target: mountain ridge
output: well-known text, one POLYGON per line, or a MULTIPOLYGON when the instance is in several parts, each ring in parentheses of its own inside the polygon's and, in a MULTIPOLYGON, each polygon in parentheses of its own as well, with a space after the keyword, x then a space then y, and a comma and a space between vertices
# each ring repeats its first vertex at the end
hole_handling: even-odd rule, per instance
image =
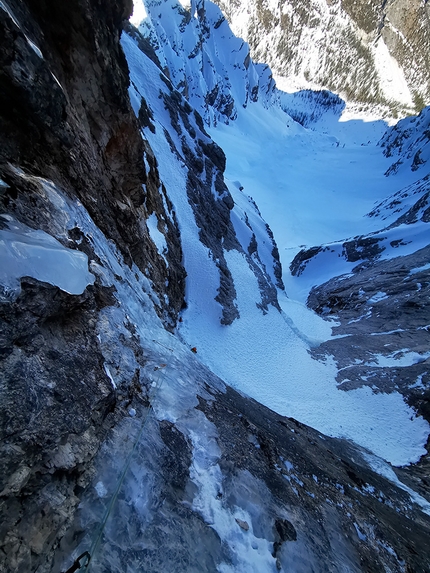
MULTIPOLYGON (((84 550, 92 550, 91 571, 143 570, 232 571, 322 570, 326 571, 425 570, 428 560, 429 506, 424 466, 398 469, 348 440, 331 437, 272 410, 232 388, 205 365, 220 337, 243 323, 248 343, 255 328, 285 320, 280 310, 282 280, 278 249, 272 231, 238 179, 227 179, 228 158, 207 131, 204 121, 228 127, 235 123, 215 106, 205 119, 206 103, 194 110, 164 72, 148 43, 126 24, 132 4, 121 0, 108 0, 103 11, 96 0, 68 4, 8 1, 0 4, 2 55, 0 157, 1 238, 16 264, 23 253, 41 254, 1 294, 1 499, 0 568, 9 571, 65 571, 84 550), (83 278, 77 293, 57 277, 39 271, 64 258, 82 263, 74 272, 83 278), (200 332, 194 327, 198 318, 214 325, 212 341, 191 343, 200 332), (115 505, 110 504, 132 449, 135 453, 115 505), (127 60, 119 44, 123 24, 130 33, 121 39, 127 60), (99 527, 111 507, 113 513, 103 529, 99 527), (100 545, 94 550, 94 541, 101 530, 100 545), (251 283, 251 297, 243 288, 251 283)), ((238 358, 237 339, 232 337, 231 354, 219 352, 217 360, 231 367, 238 358)), ((266 108, 264 99, 238 108, 238 126, 245 113, 266 108)), ((291 349, 304 364, 309 346, 302 341, 291 349)), ((292 121, 286 129, 300 137, 304 129, 292 121)), ((286 117, 277 104, 275 122, 286 117)))
POLYGON ((289 78, 301 88, 324 88, 334 91, 349 101, 359 102, 362 106, 380 104, 386 109, 382 112, 388 117, 400 117, 403 112, 419 112, 429 102, 429 11, 427 3, 416 0, 411 1, 371 3, 340 0, 319 2, 311 0, 301 5, 289 0, 265 5, 258 0, 245 3, 221 0, 217 3, 225 13, 235 33, 249 42, 253 58, 268 63, 277 75, 289 78))

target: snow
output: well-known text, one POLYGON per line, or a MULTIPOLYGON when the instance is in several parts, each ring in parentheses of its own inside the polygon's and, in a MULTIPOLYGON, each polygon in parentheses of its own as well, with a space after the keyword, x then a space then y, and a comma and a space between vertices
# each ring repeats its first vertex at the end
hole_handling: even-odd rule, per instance
POLYGON ((418 505, 419 505, 423 512, 430 515, 430 503, 424 498, 400 481, 393 469, 383 460, 371 454, 362 453, 362 455, 364 460, 372 470, 384 477, 393 483, 398 487, 408 493, 412 501, 418 505))
MULTIPOLYGON (((381 228, 381 221, 365 216, 381 200, 393 193, 393 181, 383 175, 393 160, 384 157, 380 148, 375 145, 387 126, 382 121, 364 121, 343 116, 339 120, 329 113, 318 128, 327 133, 322 133, 304 129, 278 109, 264 109, 256 103, 240 111, 238 119, 230 125, 219 125, 210 133, 227 154, 226 178, 240 181, 244 192, 255 199, 263 217, 274 233, 278 246, 284 273, 283 278, 289 297, 305 302, 310 288, 335 276, 350 273, 355 264, 348 263, 341 254, 343 241, 354 236, 374 232, 381 228), (328 250, 319 254, 317 260, 311 261, 302 277, 292 277, 288 271, 290 262, 301 248, 325 244, 328 250), (335 258, 330 254, 330 250, 336 250, 335 258)), ((428 232, 424 223, 422 227, 392 229, 386 234, 384 258, 406 254, 428 244, 428 232), (397 249, 389 244, 399 238, 404 240, 397 249)), ((419 176, 410 172, 402 172, 395 180, 396 188, 403 188, 417 180, 419 176)))
POLYGON ((133 12, 129 20, 132 25, 138 27, 141 23, 147 16, 146 9, 144 5, 143 0, 133 0, 133 12))
POLYGON ((385 292, 379 291, 376 293, 370 298, 368 299, 367 303, 371 304, 379 302, 388 298, 388 296, 385 292))
MULTIPOLYGON (((225 150, 227 158, 226 179, 236 205, 231 216, 239 240, 246 252, 252 234, 245 222, 247 216, 257 241, 259 254, 269 274, 273 274, 269 253, 271 249, 264 222, 270 225, 278 245, 289 299, 279 291, 280 312, 271 306, 265 315, 256 305, 261 299, 258 283, 244 256, 236 251, 223 252, 235 283, 240 318, 228 326, 221 325, 222 308, 216 301, 219 273, 211 253, 199 240, 199 232, 186 192, 186 170, 180 157, 173 156, 162 131, 166 129, 180 150, 180 140, 173 129, 159 93, 167 89, 156 66, 142 56, 133 40, 124 34, 122 42, 131 72, 130 94, 135 112, 139 109, 140 96, 144 95, 156 118, 156 133, 146 129, 145 134, 158 160, 160 177, 174 206, 179 223, 186 273, 186 307, 177 334, 188 347, 197 347, 196 358, 229 384, 283 415, 293 417, 325 434, 350 439, 397 466, 417 461, 424 453, 430 426, 406 404, 399 392, 374 394, 368 386, 346 392, 338 389, 336 380, 337 370, 334 361, 319 362, 310 356, 310 348, 330 338, 332 326, 304 306, 309 287, 324 280, 324 259, 317 261, 314 274, 307 269, 303 276, 294 279, 289 272, 289 263, 301 247, 334 243, 338 267, 334 269, 331 250, 321 254, 330 264, 326 275, 349 273, 355 265, 337 255, 341 239, 379 230, 380 222, 364 215, 392 192, 392 180, 383 176, 390 162, 373 143, 380 135, 385 124, 359 121, 344 122, 335 136, 307 130, 295 122, 278 107, 267 108, 259 103, 249 104, 247 109, 238 109, 238 119, 228 125, 220 123, 210 129, 212 137, 225 150), (263 219, 259 224, 254 204, 249 196, 256 201, 263 219)), ((169 386, 163 387, 163 399, 173 420, 177 418, 178 396, 169 386)), ((415 175, 402 173, 396 180, 399 187, 409 184, 415 175)), ((424 242, 425 225, 420 233, 424 242)), ((405 251, 414 247, 405 244, 405 251)))
POLYGON ((410 270, 409 274, 412 275, 418 273, 423 272, 430 269, 430 263, 428 263, 426 264, 421 266, 410 270))
POLYGON ((159 254, 162 255, 167 265, 168 265, 167 260, 164 255, 168 250, 165 236, 158 228, 158 220, 155 212, 150 215, 146 221, 147 226, 152 240, 156 246, 159 254))
POLYGON ((424 362, 428 358, 430 357, 430 352, 420 354, 416 352, 409 351, 405 349, 403 350, 399 350, 391 354, 386 356, 378 354, 374 354, 372 361, 366 364, 369 365, 379 367, 408 367, 418 363, 424 362), (373 362, 376 361, 376 364, 373 362))
POLYGON ((94 283, 95 277, 88 270, 88 258, 84 253, 63 247, 56 239, 41 230, 34 230, 8 216, 2 215, 3 219, 6 223, 6 228, 0 230, 0 283, 4 295, 7 299, 18 295, 20 291, 20 278, 28 276, 53 285, 70 294, 82 294, 87 286, 94 283))
POLYGON ((197 313, 193 307, 185 311, 180 333, 184 338, 197 344, 199 358, 225 381, 281 414, 295 418, 328 435, 348 438, 378 454, 396 465, 402 465, 418 459, 425 453, 424 445, 428 434, 428 424, 407 406, 399 393, 375 394, 367 387, 345 392, 338 390, 335 378, 337 370, 332 360, 322 363, 311 358, 305 336, 298 336, 296 330, 300 331, 300 323, 293 329, 278 311, 271 308, 266 316, 247 302, 259 296, 255 277, 243 263, 242 255, 230 251, 227 260, 235 278, 240 319, 227 328, 207 319, 203 312, 197 313), (402 436, 398 432, 399 427, 403 427, 402 436))
POLYGON ((394 94, 396 100, 404 104, 413 108, 413 99, 411 94, 403 71, 395 59, 391 55, 381 35, 376 43, 372 47, 372 51, 374 56, 375 66, 379 76, 381 89, 385 96, 388 100, 392 99, 394 94))
MULTIPOLYGON (((233 268, 241 318, 225 330, 210 326, 201 319, 186 313, 183 329, 190 332, 184 337, 199 341, 199 356, 226 381, 282 414, 293 417, 329 435, 347 437, 398 465, 415 461, 425 453, 424 445, 429 431, 429 425, 407 406, 400 394, 373 394, 369 387, 342 393, 335 384, 336 369, 330 362, 318 363, 309 356, 308 348, 329 338, 331 325, 312 314, 303 304, 311 287, 337 275, 349 273, 356 264, 349 263, 341 256, 333 256, 333 250, 340 255, 340 243, 329 246, 334 241, 377 230, 381 224, 365 216, 375 203, 392 192, 392 182, 383 176, 389 162, 372 143, 380 137, 382 122, 345 121, 334 137, 306 130, 275 109, 266 110, 256 104, 239 113, 238 120, 229 126, 219 125, 210 133, 226 152, 227 160, 226 176, 233 181, 240 181, 244 194, 252 196, 273 232, 279 248, 287 292, 295 301, 279 295, 284 317, 272 310, 264 317, 254 311, 248 301, 257 296, 256 285, 252 291, 252 277, 243 274, 243 261, 229 252, 229 268, 233 268), (327 250, 318 255, 318 260, 311 261, 301 277, 291 277, 288 264, 301 247, 328 244, 327 250), (398 424, 407 431, 408 436, 398 437, 398 424)), ((424 224, 421 228, 401 228, 387 233, 383 258, 413 252, 428 240, 428 232, 424 224), (406 236, 405 244, 396 249, 390 246, 390 240, 406 236)), ((398 187, 409 184, 414 175, 396 180, 398 187)), ((230 186, 235 202, 237 192, 230 186)))
POLYGON ((234 512, 226 511, 223 505, 222 493, 222 486, 223 478, 221 470, 217 462, 221 454, 216 442, 217 436, 215 426, 204 417, 203 413, 198 412, 200 419, 196 431, 187 430, 193 445, 193 458, 190 470, 190 479, 198 486, 198 492, 193 501, 193 509, 199 512, 207 523, 216 531, 222 541, 234 549, 232 556, 232 564, 223 563, 217 567, 220 573, 257 573, 264 571, 275 573, 276 569, 275 559, 272 555, 273 544, 253 531, 252 517, 244 508, 236 507, 234 512), (240 527, 236 519, 246 522, 250 527, 247 531, 240 527))

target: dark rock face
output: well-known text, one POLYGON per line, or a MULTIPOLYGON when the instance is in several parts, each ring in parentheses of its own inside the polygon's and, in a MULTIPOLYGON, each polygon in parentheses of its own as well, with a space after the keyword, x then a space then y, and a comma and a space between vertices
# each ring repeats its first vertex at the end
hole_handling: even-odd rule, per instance
POLYGON ((57 536, 61 537, 79 500, 77 496, 88 482, 90 462, 97 451, 99 443, 113 423, 116 397, 111 384, 104 372, 95 331, 97 313, 103 306, 114 303, 111 294, 107 289, 90 287, 80 296, 69 295, 55 287, 30 279, 24 279, 20 296, 13 303, 0 303, 1 347, 0 392, 1 398, 1 437, 0 495, 2 502, 1 544, 3 551, 0 569, 11 571, 28 571, 47 557, 57 536))
POLYGON ((415 117, 408 117, 400 121, 394 126, 388 129, 379 142, 386 157, 397 158, 384 174, 387 176, 397 173, 399 169, 410 168, 412 172, 421 169, 426 169, 426 165, 428 154, 430 147, 430 107, 426 107, 415 117))
MULTIPOLYGON (((86 237, 78 227, 65 231, 67 215, 50 203, 49 192, 54 183, 74 200, 80 200, 104 234, 114 242, 129 265, 133 263, 149 277, 159 298, 158 311, 167 328, 173 328, 183 302, 185 273, 182 264, 182 252, 174 211, 166 215, 155 156, 142 139, 128 99, 128 70, 119 42, 123 19, 131 13, 131 2, 113 1, 100 5, 95 2, 62 3, 29 1, 7 3, 7 10, 0 8, 1 43, 0 100, 0 177, 9 186, 1 188, 0 210, 26 224, 56 236, 70 248, 80 249, 97 262, 91 237, 86 237), (150 239, 144 220, 155 211, 169 248, 165 262, 150 239)), ((92 477, 92 461, 108 431, 126 412, 117 402, 117 393, 106 373, 96 327, 101 309, 117 304, 114 288, 103 287, 99 280, 80 296, 68 295, 57 288, 25 278, 20 295, 14 302, 1 302, 0 392, 1 396, 1 491, 2 501, 0 570, 31 572, 48 561, 76 510, 80 494, 92 477)), ((141 392, 144 382, 130 376, 120 390, 123 402, 141 392)))
POLYGON ((427 292, 430 286, 430 271, 424 267, 430 256, 430 246, 411 255, 384 261, 362 264, 355 268, 351 277, 334 279, 312 290, 307 303, 317 312, 327 317, 335 316, 342 323, 334 329, 334 334, 348 335, 349 344, 345 346, 344 341, 333 339, 323 344, 314 351, 318 355, 328 353, 334 355, 340 368, 338 376, 339 387, 346 390, 365 385, 372 387, 374 391, 391 392, 395 390, 402 392, 424 417, 429 420, 429 376, 426 355, 420 360, 419 355, 425 353, 427 349, 429 306, 427 292), (417 352, 417 358, 408 367, 401 364, 402 356, 417 352), (391 364, 384 367, 378 366, 377 354, 392 357, 391 364))
POLYGON ((370 217, 379 217, 384 221, 395 218, 393 222, 387 226, 387 229, 393 228, 403 224, 409 225, 421 221, 425 223, 430 222, 430 173, 406 188, 402 189, 386 199, 375 207, 369 214, 370 217))
POLYGON ((312 248, 300 251, 294 258, 290 266, 290 270, 293 276, 300 276, 305 269, 309 261, 319 253, 328 249, 325 247, 312 247, 312 248))
POLYGON ((305 127, 310 127, 315 123, 329 110, 338 117, 340 117, 346 105, 344 101, 337 95, 329 91, 325 90, 313 91, 315 90, 302 90, 289 94, 281 92, 280 96, 282 109, 296 121, 305 127))
POLYGON ((149 237, 144 221, 156 206, 161 214, 164 210, 156 165, 148 148, 144 146, 128 97, 128 68, 118 41, 123 21, 131 11, 131 2, 111 2, 102 8, 92 3, 81 2, 73 6, 30 1, 26 3, 10 3, 12 18, 2 9, 0 15, 3 27, 1 53, 1 106, 7 112, 0 118, 0 176, 11 186, 2 202, 24 222, 38 226, 42 223, 31 219, 33 199, 23 174, 18 175, 9 167, 15 165, 31 176, 36 175, 52 180, 73 197, 78 196, 100 229, 115 242, 129 264, 133 261, 152 280, 159 295, 164 294, 166 275, 170 286, 167 290, 171 305, 159 308, 167 323, 174 327, 176 314, 183 304, 184 274, 177 229, 167 229, 172 250, 168 270, 149 237), (150 172, 146 173, 143 156, 148 156, 150 172), (41 51, 39 56, 32 47, 34 43, 41 51))

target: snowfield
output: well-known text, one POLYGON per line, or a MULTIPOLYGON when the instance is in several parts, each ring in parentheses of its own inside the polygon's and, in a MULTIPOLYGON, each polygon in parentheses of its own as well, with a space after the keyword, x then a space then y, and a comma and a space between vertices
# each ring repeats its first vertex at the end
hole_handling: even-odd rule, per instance
MULTIPOLYGON (((230 383, 278 412, 293 417, 331 436, 346 437, 367 448, 395 465, 401 465, 418 460, 425 452, 424 446, 429 432, 429 425, 408 407, 400 394, 374 394, 368 387, 344 393, 336 388, 336 366, 332 363, 321 364, 310 357, 308 347, 330 337, 328 324, 304 306, 310 288, 338 274, 348 272, 356 265, 339 258, 339 266, 325 269, 323 255, 318 267, 300 277, 291 277, 289 264, 300 248, 328 243, 375 231, 381 227, 381 222, 365 216, 379 200, 393 192, 393 181, 383 175, 390 162, 375 144, 386 127, 384 122, 332 122, 335 137, 304 129, 277 110, 267 110, 256 104, 240 114, 237 121, 229 125, 219 125, 210 133, 227 154, 226 178, 240 181, 244 194, 252 196, 273 232, 279 248, 287 296, 279 294, 283 317, 273 309, 265 317, 255 308, 252 279, 240 270, 242 261, 232 255, 230 268, 233 268, 241 318, 230 327, 220 328, 188 311, 185 322, 186 338, 198 345, 205 362, 218 374, 230 383)), ((421 176, 403 173, 395 182, 400 189, 421 176)), ((230 189, 236 202, 237 187, 231 185, 230 189)), ((325 131, 331 126, 326 118, 325 131)))
MULTIPOLYGON (((356 120, 342 121, 328 113, 313 130, 306 129, 294 121, 277 106, 268 107, 259 103, 249 103, 246 109, 238 107, 238 118, 226 125, 221 122, 207 130, 227 155, 226 180, 235 203, 231 216, 239 240, 245 248, 250 236, 245 222, 256 216, 255 200, 263 220, 271 227, 279 249, 286 292, 278 291, 281 312, 271 306, 266 314, 256 306, 261 299, 257 280, 243 255, 236 251, 226 251, 225 256, 236 287, 236 305, 241 317, 228 326, 220 325, 222 307, 215 300, 219 283, 219 273, 210 251, 199 241, 199 232, 186 192, 186 173, 180 158, 172 156, 163 128, 169 132, 174 142, 177 138, 159 96, 166 88, 155 65, 141 54, 132 38, 124 35, 122 42, 131 72, 130 96, 137 114, 142 94, 158 119, 155 134, 146 128, 145 134, 159 161, 160 175, 178 215, 187 276, 186 297, 187 304, 177 334, 190 347, 197 347, 197 358, 229 384, 283 415, 293 417, 327 435, 348 438, 398 467, 416 461, 426 453, 425 445, 430 429, 428 423, 408 406, 398 392, 374 394, 368 386, 347 392, 337 389, 335 361, 317 362, 308 351, 331 336, 331 325, 306 308, 305 303, 309 289, 335 275, 350 271, 353 265, 340 258, 338 267, 325 272, 323 258, 312 272, 297 278, 290 276, 289 265, 295 254, 302 248, 334 242, 380 229, 381 221, 365 216, 376 204, 395 191, 418 179, 418 174, 402 172, 394 180, 383 175, 391 163, 375 144, 387 128, 385 122, 356 120)), ((262 224, 259 232, 254 225, 259 253, 263 253, 268 237, 262 224)), ((267 272, 272 275, 269 258, 262 256, 267 272)))

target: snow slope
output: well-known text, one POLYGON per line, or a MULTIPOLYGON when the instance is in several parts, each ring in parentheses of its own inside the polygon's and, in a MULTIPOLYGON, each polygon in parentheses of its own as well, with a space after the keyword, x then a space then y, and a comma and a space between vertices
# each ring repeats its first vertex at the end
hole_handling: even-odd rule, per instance
POLYGON ((243 2, 231 2, 227 0, 215 0, 225 13, 234 32, 250 43, 252 58, 269 64, 276 75, 289 83, 293 90, 326 88, 338 93, 347 100, 369 104, 382 104, 385 108, 385 117, 398 117, 399 109, 409 112, 415 108, 418 112, 428 100, 429 57, 428 50, 430 39, 428 22, 429 14, 426 2, 411 2, 404 0, 393 2, 370 3, 359 0, 307 0, 300 2, 289 0, 262 3, 257 0, 247 0, 243 2))
MULTIPOLYGON (((310 347, 328 338, 330 334, 327 324, 299 303, 290 300, 280 291, 281 312, 270 306, 266 312, 257 306, 260 299, 258 282, 243 254, 238 251, 225 249, 224 255, 233 278, 236 291, 236 305, 241 317, 228 326, 220 324, 220 306, 216 301, 218 274, 211 252, 199 240, 199 231, 186 192, 186 173, 180 157, 173 158, 164 130, 169 132, 173 141, 178 140, 158 94, 167 88, 158 68, 141 54, 135 41, 124 35, 123 44, 131 71, 131 97, 137 113, 139 106, 139 94, 144 95, 157 120, 155 134, 148 127, 144 133, 158 159, 161 178, 178 215, 187 279, 186 297, 188 305, 177 333, 191 347, 197 347, 197 357, 228 383, 284 415, 294 417, 328 435, 347 437, 394 464, 401 465, 418 460, 425 452, 424 446, 429 432, 428 424, 408 407, 399 393, 375 395, 367 388, 346 392, 337 390, 335 363, 315 361, 309 354, 310 347), (397 431, 402 426, 402 437, 397 431)), ((336 137, 308 131, 295 122, 276 105, 269 109, 262 103, 249 102, 246 109, 238 107, 236 120, 229 125, 219 124, 210 133, 227 154, 226 175, 235 206, 231 215, 239 241, 246 245, 249 239, 249 220, 256 214, 255 200, 265 221, 271 226, 280 249, 288 293, 292 286, 288 271, 289 262, 302 245, 320 244, 378 228, 377 223, 362 216, 393 189, 383 174, 389 162, 375 146, 366 144, 379 140, 385 124, 354 122, 341 127, 336 137)), ((259 247, 269 240, 263 224, 261 229, 253 228, 259 247)), ((229 51, 222 58, 228 62, 229 51)))
POLYGON ((248 44, 233 34, 220 9, 211 2, 194 1, 185 9, 175 0, 165 0, 161 2, 153 0, 134 0, 134 14, 131 21, 145 37, 149 38, 163 69, 173 85, 203 117, 208 123, 227 122, 235 118, 240 107, 246 107, 249 101, 263 100, 267 106, 275 99, 275 85, 268 66, 254 63, 250 58, 248 44))
POLYGON ((331 112, 317 122, 324 132, 306 130, 276 108, 265 110, 256 105, 240 115, 232 126, 218 126, 211 134, 227 154, 226 177, 240 181, 246 193, 255 199, 263 216, 273 231, 279 248, 283 270, 283 279, 289 296, 305 302, 311 286, 350 269, 342 262, 325 275, 324 264, 318 265, 317 276, 309 277, 310 282, 304 283, 305 278, 298 280, 290 275, 289 266, 296 253, 302 248, 334 243, 381 229, 381 222, 364 216, 378 203, 396 191, 420 179, 420 174, 405 169, 393 180, 383 175, 393 160, 385 157, 376 143, 385 132, 386 124, 380 121, 338 120, 331 112))

